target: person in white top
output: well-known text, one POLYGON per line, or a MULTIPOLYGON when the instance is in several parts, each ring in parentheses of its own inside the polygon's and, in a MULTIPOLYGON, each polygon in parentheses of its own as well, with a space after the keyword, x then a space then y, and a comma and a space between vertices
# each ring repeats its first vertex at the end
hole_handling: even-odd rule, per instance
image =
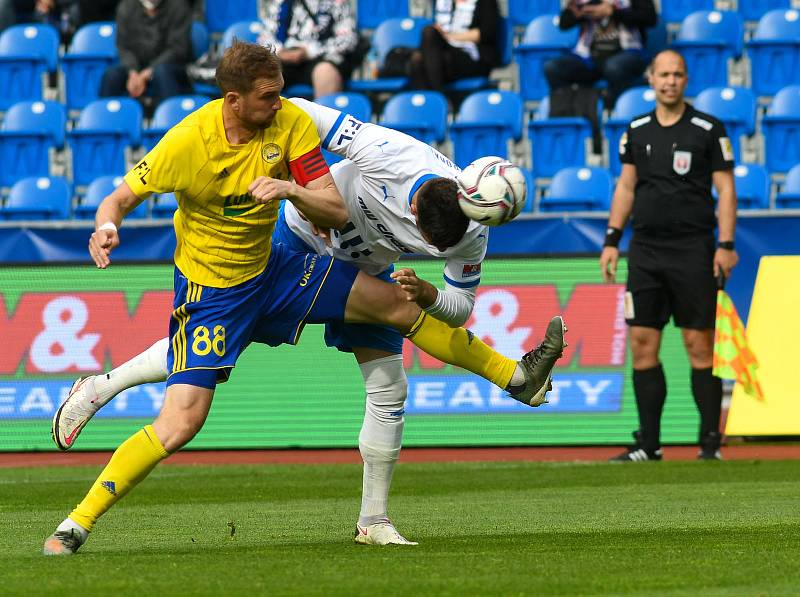
MULTIPOLYGON (((291 99, 314 119, 325 149, 345 158, 330 169, 346 205, 350 221, 340 230, 319 230, 288 202, 283 203, 272 243, 283 243, 301 252, 327 253, 351 262, 367 273, 398 282, 408 295, 430 314, 452 326, 462 326, 470 316, 480 278, 481 264, 487 250, 488 228, 465 217, 458 205, 456 181, 459 168, 435 149, 404 134, 301 99, 291 99), (418 278, 413 269, 403 268, 393 273, 393 264, 407 253, 444 258, 444 290, 418 278)), ((339 323, 326 325, 326 345, 353 352, 363 375, 367 392, 365 416, 358 443, 364 463, 362 503, 354 541, 365 544, 414 544, 398 533, 387 517, 387 502, 392 473, 401 448, 407 381, 402 362, 402 334, 391 328, 373 325, 339 323)), ((135 385, 166 379, 167 339, 163 339, 141 354, 107 374, 77 381, 64 405, 54 419, 53 434, 76 436, 97 410, 123 390, 135 385)), ((62 450, 66 444, 55 441, 62 450)))

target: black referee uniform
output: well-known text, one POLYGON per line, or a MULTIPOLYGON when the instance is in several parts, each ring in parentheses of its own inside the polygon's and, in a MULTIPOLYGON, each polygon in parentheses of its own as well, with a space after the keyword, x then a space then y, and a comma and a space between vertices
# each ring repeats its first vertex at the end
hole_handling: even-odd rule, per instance
POLYGON ((661 126, 653 112, 634 119, 620 142, 620 162, 635 165, 637 175, 632 214, 633 236, 629 247, 626 316, 627 324, 662 329, 671 315, 678 327, 705 329, 714 328, 716 291, 713 267, 716 221, 714 200, 711 192, 713 171, 734 169, 733 151, 724 126, 719 120, 686 104, 684 115, 672 126, 661 126))
MULTIPOLYGON (((635 165, 637 178, 632 209, 633 234, 629 249, 625 316, 628 324, 661 330, 672 316, 678 328, 713 329, 715 324, 716 285, 714 276, 715 230, 716 226, 715 205, 711 190, 713 172, 733 169, 734 163, 733 150, 723 124, 713 116, 697 111, 687 103, 682 117, 674 125, 662 126, 657 120, 655 111, 633 119, 620 143, 621 163, 635 165)), ((634 372, 633 381, 642 420, 650 423, 636 439, 651 455, 660 448, 660 421, 663 399, 652 404, 639 397, 667 395, 663 372, 660 365, 655 369, 634 372)), ((718 429, 720 413, 721 380, 712 376, 710 370, 692 369, 692 389, 701 417, 700 442, 709 437, 718 444, 718 429)))

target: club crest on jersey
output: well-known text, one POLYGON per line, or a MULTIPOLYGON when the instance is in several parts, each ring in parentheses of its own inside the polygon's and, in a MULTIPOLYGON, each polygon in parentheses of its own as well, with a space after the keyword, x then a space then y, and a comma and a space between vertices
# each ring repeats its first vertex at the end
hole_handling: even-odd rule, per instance
POLYGON ((673 157, 673 170, 680 175, 684 175, 688 173, 691 167, 692 155, 690 151, 675 151, 673 157))
POLYGON ((469 278, 474 277, 480 275, 481 269, 481 264, 467 264, 463 266, 462 278, 469 278))
POLYGON ((281 160, 282 156, 282 151, 280 146, 274 143, 268 143, 262 147, 261 154, 263 160, 271 164, 277 163, 281 160))

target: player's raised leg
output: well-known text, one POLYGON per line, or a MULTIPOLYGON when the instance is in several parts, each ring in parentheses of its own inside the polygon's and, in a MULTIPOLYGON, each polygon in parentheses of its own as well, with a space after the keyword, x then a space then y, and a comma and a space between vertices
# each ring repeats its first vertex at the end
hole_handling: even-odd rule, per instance
POLYGON ((67 398, 55 413, 52 423, 52 439, 60 450, 67 450, 71 448, 84 427, 99 409, 121 392, 129 388, 146 383, 164 381, 167 376, 167 355, 169 344, 168 338, 162 338, 145 351, 105 374, 80 378, 75 381, 67 398))
POLYGON ((416 545, 417 543, 408 540, 397 531, 388 516, 388 496, 394 467, 400 454, 404 422, 404 405, 407 393, 407 380, 403 366, 401 354, 393 354, 380 350, 364 348, 354 348, 354 353, 358 361, 365 382, 366 394, 365 418, 359 435, 359 448, 364 463, 361 507, 354 537, 356 543, 368 545, 416 545))
POLYGON ((542 342, 517 362, 497 352, 464 328, 453 328, 422 311, 416 303, 406 300, 402 290, 395 284, 390 284, 359 272, 352 287, 345 309, 345 320, 354 323, 378 323, 395 327, 422 350, 444 362, 459 366, 484 378, 510 393, 516 400, 535 407, 547 402, 545 393, 549 390, 553 367, 567 345, 564 338, 566 328, 562 316, 556 316, 551 319, 542 342))

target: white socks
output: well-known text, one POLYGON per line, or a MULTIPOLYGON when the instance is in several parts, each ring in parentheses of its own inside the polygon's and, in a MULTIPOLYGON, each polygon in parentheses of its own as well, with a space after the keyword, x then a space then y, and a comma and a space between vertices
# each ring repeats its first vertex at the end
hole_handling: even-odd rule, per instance
POLYGON ((407 381, 402 362, 402 355, 398 354, 364 363, 360 366, 365 382, 367 396, 364 422, 359 437, 359 447, 364 463, 361 509, 358 524, 365 526, 388 520, 387 511, 388 495, 394 466, 400 453, 404 423, 403 411, 407 390, 407 381))
POLYGON ((145 351, 134 357, 108 373, 95 376, 87 382, 93 384, 94 390, 98 397, 97 403, 101 406, 105 404, 115 396, 126 389, 145 383, 164 381, 167 376, 167 355, 169 344, 168 338, 164 338, 158 341, 145 351))

